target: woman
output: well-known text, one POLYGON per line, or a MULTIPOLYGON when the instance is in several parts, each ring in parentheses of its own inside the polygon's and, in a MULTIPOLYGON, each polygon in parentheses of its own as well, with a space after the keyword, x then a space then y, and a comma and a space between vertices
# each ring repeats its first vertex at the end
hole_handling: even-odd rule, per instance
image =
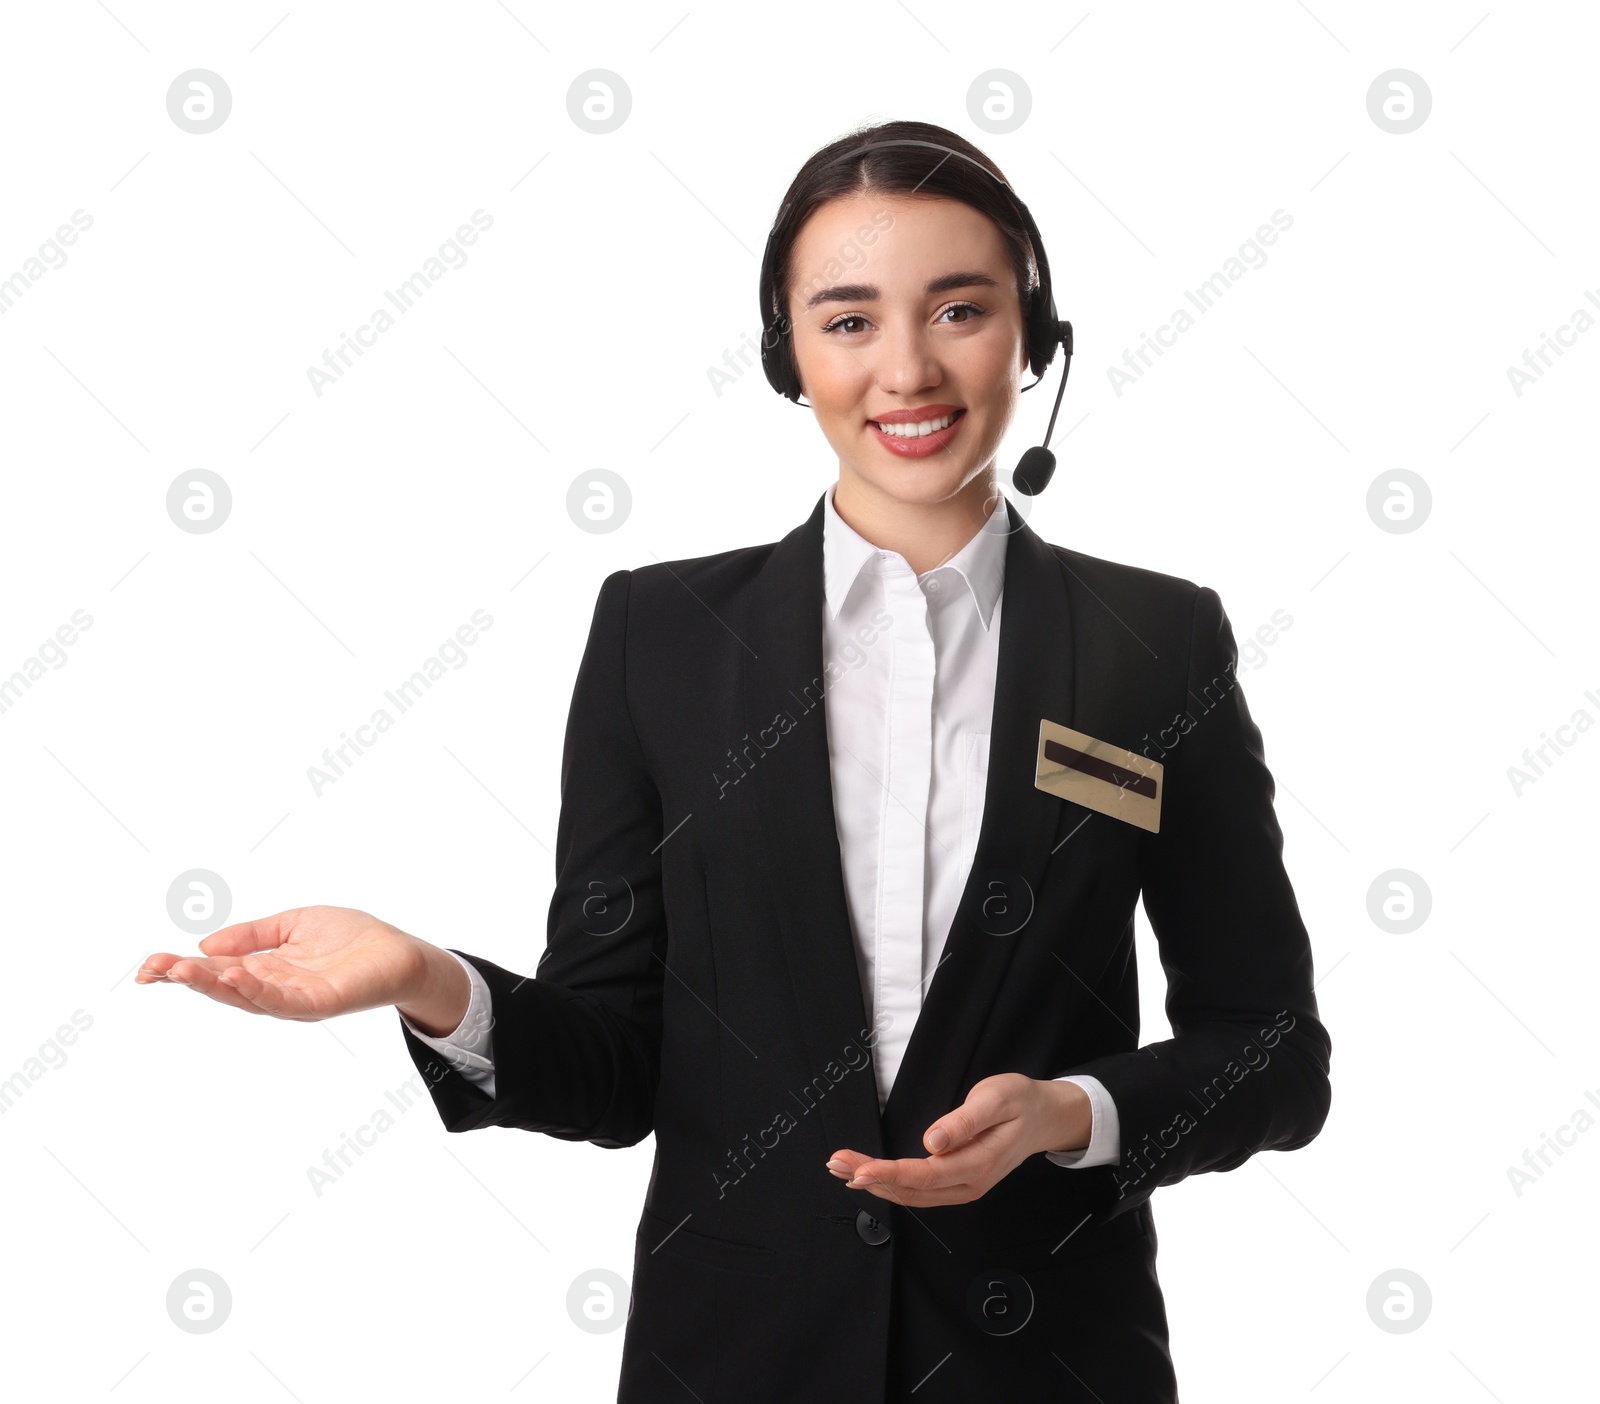
MULTIPOLYGON (((899 121, 853 133, 812 156, 790 187, 762 267, 763 363, 773 386, 809 404, 839 463, 838 481, 783 541, 615 573, 602 585, 568 717, 549 942, 532 979, 342 908, 294 910, 213 933, 197 958, 153 954, 138 978, 184 983, 236 1008, 304 1021, 391 1003, 448 1131, 504 1125, 617 1148, 656 1134, 655 1163, 640 1223, 619 1399, 911 1399, 1176 1400, 1149 1198, 1157 1186, 1312 1140, 1328 1114, 1330 1039, 1316 1012, 1309 943, 1285 869, 1260 738, 1234 677, 1238 651, 1217 593, 1186 580, 1045 544, 998 491, 996 458, 1028 369, 1041 374, 1071 328, 1055 321, 1047 261, 1033 222, 987 156, 942 127, 899 121), (1173 1038, 1139 1048, 1133 919, 1140 892, 1160 947, 1173 1038)), ((1035 451, 1017 476, 1025 492, 1043 487, 1050 464, 1035 451)))

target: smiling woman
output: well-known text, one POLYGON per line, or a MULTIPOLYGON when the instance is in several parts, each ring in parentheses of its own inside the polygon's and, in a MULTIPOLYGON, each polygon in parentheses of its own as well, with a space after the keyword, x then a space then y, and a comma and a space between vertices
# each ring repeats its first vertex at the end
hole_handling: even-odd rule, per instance
MULTIPOLYGON (((764 366, 772 385, 797 403, 803 392, 842 465, 835 505, 869 539, 897 518, 912 533, 892 543, 920 572, 953 554, 988 517, 993 498, 989 467, 1014 415, 1026 370, 1042 375, 1060 342, 1071 355, 1071 325, 1056 321, 1046 256, 1030 214, 986 155, 940 127, 903 122, 886 124, 823 149, 797 172, 769 238, 761 276, 764 366), (931 510, 907 520, 906 503, 919 502, 931 510), (947 524, 929 539, 926 528, 936 520, 947 524)), ((1036 493, 1047 483, 1054 458, 1041 448, 1018 470, 1018 489, 1036 493)))
POLYGON ((793 352, 799 385, 843 468, 835 502, 842 514, 875 542, 872 527, 907 502, 934 507, 959 499, 971 516, 939 512, 952 530, 947 542, 916 532, 916 542, 879 541, 901 551, 918 571, 930 569, 968 539, 992 506, 987 469, 1012 421, 1027 357, 1020 300, 1008 246, 994 222, 969 206, 933 197, 872 194, 836 198, 808 218, 793 246, 792 260, 801 269, 819 265, 847 233, 879 207, 888 208, 893 221, 866 257, 873 281, 823 286, 807 297, 791 290, 793 352))
MULTIPOLYGON (((532 975, 519 935, 498 960, 432 944, 357 910, 306 907, 211 933, 199 958, 151 954, 139 980, 182 984, 239 1009, 307 1021, 389 1004, 446 1130, 509 1127, 614 1149, 656 1139, 637 1229, 618 1401, 763 1399, 1177 1401, 1150 1199, 1156 1188, 1312 1140, 1328 1113, 1330 1039, 1318 1016, 1308 935, 1283 866, 1271 775, 1235 674, 1239 653, 1218 594, 1189 580, 1045 542, 1002 494, 997 455, 1021 395, 1070 344, 1037 225, 988 157, 945 128, 899 121, 848 134, 807 159, 785 197, 761 266, 762 370, 775 390, 811 408, 839 476, 782 540, 612 572, 601 585, 567 717, 547 944, 532 975), (1133 918, 1141 897, 1158 947, 1172 1037, 1141 1047, 1133 918), (1086 785, 1052 784, 1046 738, 1073 738, 1086 785), (1281 1017, 1282 1038, 1242 1076, 1239 1050, 1281 1017), (1133 748, 1170 725, 1184 738, 1155 762, 1133 748)), ((1043 447, 1025 454, 1011 485, 1035 495, 1055 463, 1043 447)), ((614 1210, 596 1190, 577 1222, 614 1210)))

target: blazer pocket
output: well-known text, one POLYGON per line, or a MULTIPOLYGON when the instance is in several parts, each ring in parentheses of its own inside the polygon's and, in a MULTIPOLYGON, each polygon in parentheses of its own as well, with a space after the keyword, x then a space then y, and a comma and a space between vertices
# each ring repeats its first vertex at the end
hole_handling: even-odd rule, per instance
POLYGON ((722 1270, 761 1276, 771 1276, 775 1273, 776 1251, 769 1247, 716 1237, 691 1230, 687 1225, 676 1227, 677 1221, 663 1216, 645 1206, 637 1236, 646 1254, 679 1257, 722 1270))

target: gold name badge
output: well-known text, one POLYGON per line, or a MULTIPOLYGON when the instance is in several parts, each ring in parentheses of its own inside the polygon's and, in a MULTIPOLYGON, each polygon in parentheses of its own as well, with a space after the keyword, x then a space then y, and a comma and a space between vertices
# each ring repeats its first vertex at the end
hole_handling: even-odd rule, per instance
POLYGON ((1132 824, 1153 833, 1158 832, 1164 768, 1161 763, 1045 719, 1041 719, 1035 787, 1098 812, 1132 824))

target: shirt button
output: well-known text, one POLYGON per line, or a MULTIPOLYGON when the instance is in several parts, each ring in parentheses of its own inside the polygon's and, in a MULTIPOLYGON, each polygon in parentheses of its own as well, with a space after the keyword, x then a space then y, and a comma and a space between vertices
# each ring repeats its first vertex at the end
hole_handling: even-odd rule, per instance
POLYGON ((890 1237, 890 1231, 887 1224, 870 1210, 862 1208, 856 1218, 856 1230, 860 1238, 869 1245, 876 1246, 886 1243, 890 1237))

